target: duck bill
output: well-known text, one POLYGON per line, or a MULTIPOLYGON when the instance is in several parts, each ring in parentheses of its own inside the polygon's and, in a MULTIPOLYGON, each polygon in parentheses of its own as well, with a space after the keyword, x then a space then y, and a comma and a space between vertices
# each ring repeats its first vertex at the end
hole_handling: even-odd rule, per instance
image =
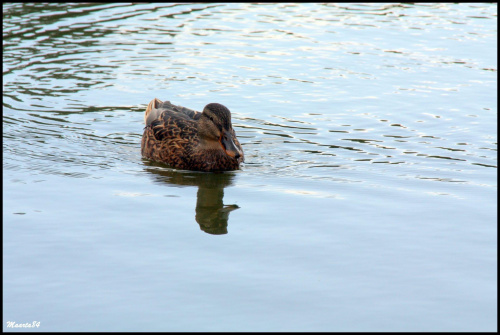
POLYGON ((222 147, 227 155, 233 158, 239 158, 240 156, 240 152, 238 148, 237 148, 235 144, 232 136, 228 131, 224 131, 219 141, 222 147))

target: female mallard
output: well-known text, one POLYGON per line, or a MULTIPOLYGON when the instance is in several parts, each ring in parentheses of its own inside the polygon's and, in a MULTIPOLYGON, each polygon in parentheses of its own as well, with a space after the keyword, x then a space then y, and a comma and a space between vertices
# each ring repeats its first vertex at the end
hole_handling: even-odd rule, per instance
POLYGON ((189 170, 208 171, 221 171, 236 170, 244 159, 243 151, 232 127, 230 111, 223 105, 216 103, 207 104, 202 113, 184 107, 172 105, 169 101, 163 102, 156 98, 151 101, 146 109, 144 118, 146 125, 142 139, 141 152, 144 157, 167 164, 176 168, 189 170))

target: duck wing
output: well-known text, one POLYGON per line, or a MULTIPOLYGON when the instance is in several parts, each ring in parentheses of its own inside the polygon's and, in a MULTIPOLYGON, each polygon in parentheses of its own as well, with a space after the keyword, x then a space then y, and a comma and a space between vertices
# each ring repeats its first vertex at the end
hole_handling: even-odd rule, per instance
POLYGON ((197 127, 196 122, 202 114, 195 111, 184 107, 173 105, 169 101, 163 102, 155 97, 148 105, 145 112, 146 134, 148 138, 153 138, 157 141, 165 143, 164 145, 176 147, 187 147, 191 145, 189 142, 193 142, 197 136, 197 127))
POLYGON ((148 105, 146 109, 144 118, 146 126, 152 125, 152 122, 160 118, 171 117, 178 119, 191 120, 198 120, 202 113, 193 110, 188 108, 171 104, 170 101, 163 102, 155 97, 148 105))
POLYGON ((151 122, 150 127, 154 136, 157 141, 166 141, 172 144, 177 143, 181 145, 187 146, 189 142, 194 140, 197 136, 197 129, 196 122, 177 115, 166 112, 162 112, 159 118, 151 122))
POLYGON ((177 117, 186 119, 191 120, 197 120, 200 118, 202 113, 196 111, 188 108, 176 105, 171 104, 170 101, 167 101, 162 104, 161 108, 167 110, 171 113, 176 115, 177 117))

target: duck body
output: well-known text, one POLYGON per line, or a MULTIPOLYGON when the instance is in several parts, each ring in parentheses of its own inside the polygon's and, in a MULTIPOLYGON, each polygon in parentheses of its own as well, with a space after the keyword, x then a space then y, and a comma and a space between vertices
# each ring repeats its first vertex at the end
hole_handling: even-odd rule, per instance
POLYGON ((167 101, 163 102, 155 98, 147 106, 144 119, 146 125, 143 135, 141 145, 141 152, 143 157, 166 164, 172 167, 180 169, 211 172, 236 170, 240 168, 240 164, 244 159, 243 151, 231 124, 231 115, 228 109, 223 105, 214 103, 208 104, 201 113, 188 108, 174 105, 167 101))

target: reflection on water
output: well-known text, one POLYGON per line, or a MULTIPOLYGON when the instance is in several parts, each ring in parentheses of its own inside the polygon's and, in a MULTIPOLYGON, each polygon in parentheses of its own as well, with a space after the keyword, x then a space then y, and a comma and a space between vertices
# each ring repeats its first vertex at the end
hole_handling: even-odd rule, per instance
POLYGON ((150 161, 144 160, 145 170, 151 173, 157 183, 162 183, 185 186, 198 186, 197 199, 195 211, 195 220, 204 232, 215 235, 227 234, 227 229, 230 212, 240 207, 236 205, 223 205, 224 188, 233 184, 234 174, 230 172, 220 173, 207 173, 201 172, 183 171, 166 168, 162 164, 150 161))

